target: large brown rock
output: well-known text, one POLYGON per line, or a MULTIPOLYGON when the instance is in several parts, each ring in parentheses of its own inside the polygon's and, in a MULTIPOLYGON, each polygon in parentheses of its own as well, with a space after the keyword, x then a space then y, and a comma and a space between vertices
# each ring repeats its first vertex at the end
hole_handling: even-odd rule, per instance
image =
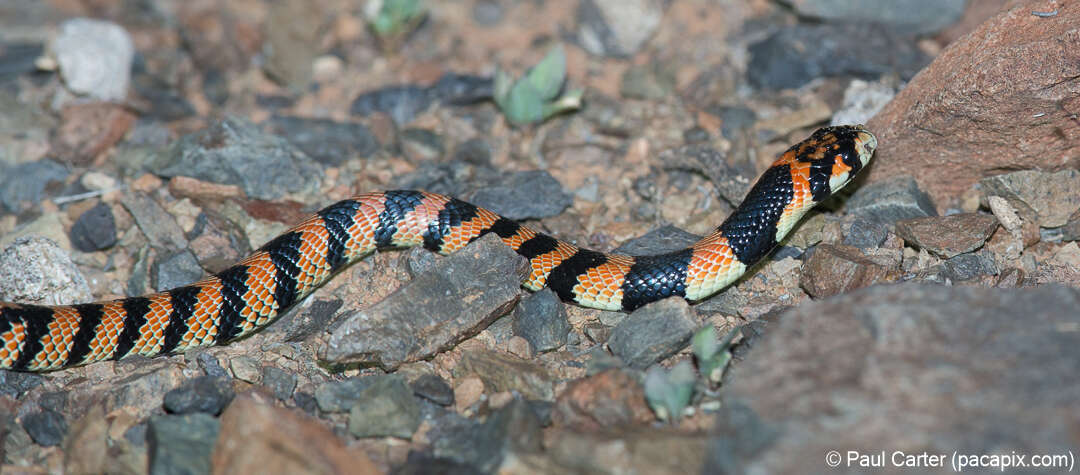
POLYGON ((954 200, 981 178, 1009 170, 1028 169, 1057 170, 1080 165, 1080 77, 1080 2, 1058 2, 1055 16, 1033 16, 1032 11, 1043 11, 1046 1, 1011 1, 1003 11, 948 47, 880 112, 868 124, 881 144, 870 173, 870 181, 906 174, 912 174, 941 207, 954 200))

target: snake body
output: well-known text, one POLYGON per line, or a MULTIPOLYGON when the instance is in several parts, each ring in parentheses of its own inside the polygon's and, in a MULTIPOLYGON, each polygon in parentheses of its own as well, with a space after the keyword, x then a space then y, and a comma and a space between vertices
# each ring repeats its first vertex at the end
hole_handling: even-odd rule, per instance
POLYGON ((531 273, 522 285, 530 291, 550 287, 562 300, 588 307, 629 311, 653 301, 677 295, 696 302, 729 285, 771 250, 807 211, 847 184, 871 158, 877 139, 862 126, 824 127, 783 153, 757 180, 742 203, 714 232, 687 249, 654 256, 632 257, 582 249, 455 198, 427 192, 403 190, 364 194, 330 205, 274 239, 232 267, 190 285, 148 295, 98 303, 57 306, 26 305, 0 302, 0 368, 28 371, 47 371, 133 355, 155 356, 215 344, 225 344, 260 329, 330 278, 335 272, 378 249, 418 246, 446 255, 491 232, 530 262, 531 273))

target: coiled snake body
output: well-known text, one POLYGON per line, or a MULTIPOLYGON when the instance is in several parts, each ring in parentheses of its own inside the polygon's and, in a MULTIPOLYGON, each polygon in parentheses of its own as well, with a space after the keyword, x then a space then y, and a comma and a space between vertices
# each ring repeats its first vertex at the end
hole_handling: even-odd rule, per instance
POLYGON ((786 151, 759 178, 741 204, 715 231, 688 249, 654 256, 632 257, 581 249, 455 198, 418 191, 390 191, 365 194, 333 204, 276 238, 234 266, 189 285, 154 294, 106 302, 64 306, 38 306, 0 302, 0 368, 28 371, 52 370, 135 354, 154 356, 215 344, 224 344, 262 328, 345 266, 381 248, 419 246, 448 254, 491 232, 531 263, 531 273, 522 286, 534 291, 549 286, 562 300, 588 307, 627 311, 672 295, 700 301, 733 282, 777 244, 806 212, 848 183, 871 158, 877 139, 862 126, 824 127, 786 151))

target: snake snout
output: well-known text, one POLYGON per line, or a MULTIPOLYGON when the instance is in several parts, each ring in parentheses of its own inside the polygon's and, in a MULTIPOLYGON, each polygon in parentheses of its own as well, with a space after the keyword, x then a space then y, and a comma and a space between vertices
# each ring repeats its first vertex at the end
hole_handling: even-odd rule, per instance
POLYGON ((871 159, 877 147, 877 140, 875 136, 865 129, 860 127, 855 140, 856 142, 856 150, 860 161, 863 166, 867 165, 871 159))

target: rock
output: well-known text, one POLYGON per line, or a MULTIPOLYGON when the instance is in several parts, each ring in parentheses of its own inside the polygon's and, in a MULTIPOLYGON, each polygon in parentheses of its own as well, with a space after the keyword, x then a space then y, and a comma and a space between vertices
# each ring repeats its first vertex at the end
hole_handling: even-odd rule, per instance
POLYGON ((443 458, 468 466, 471 470, 464 470, 459 473, 496 473, 501 465, 511 454, 540 452, 542 437, 540 421, 526 401, 515 397, 510 403, 491 414, 484 423, 471 425, 434 440, 433 451, 436 457, 443 458))
POLYGON ((457 385, 454 389, 454 395, 455 405, 458 412, 464 413, 481 400, 484 394, 484 384, 482 380, 475 376, 469 376, 457 380, 457 385))
POLYGON ((67 168, 50 159, 44 159, 36 161, 25 163, 6 168, 0 165, 0 202, 6 210, 15 213, 20 213, 40 204, 45 198, 46 187, 51 183, 64 181, 69 174, 67 168))
POLYGON ((376 380, 369 377, 354 377, 339 381, 330 381, 320 384, 315 391, 314 396, 320 410, 327 412, 346 412, 359 400, 357 395, 376 380))
POLYGON ((62 73, 62 77, 68 89, 75 94, 88 96, 95 100, 121 102, 126 99, 134 50, 132 39, 122 27, 110 22, 85 18, 76 18, 63 22, 60 26, 60 31, 50 48, 62 73))
POLYGON ((133 192, 124 195, 121 202, 134 219, 135 223, 147 238, 152 246, 162 249, 176 252, 188 248, 188 242, 182 229, 173 216, 167 212, 154 200, 144 193, 138 192, 133 192))
POLYGON ((999 268, 992 255, 985 251, 978 253, 961 254, 951 258, 942 263, 939 269, 931 269, 936 272, 942 283, 970 281, 980 277, 999 274, 999 268))
POLYGON ((202 351, 197 354, 196 359, 201 370, 208 376, 216 378, 228 378, 229 376, 228 372, 222 367, 218 359, 208 351, 202 351))
POLYGON ((1055 17, 1045 18, 1030 14, 1044 6, 1034 1, 1018 1, 945 49, 880 112, 867 124, 881 142, 867 180, 876 181, 902 175, 917 176, 920 186, 939 202, 957 198, 978 180, 1001 171, 1035 169, 1050 171, 1076 167, 1073 158, 1080 154, 1080 124, 1071 118, 1080 111, 1080 36, 1076 35, 1075 25, 1080 23, 1080 4, 1060 4, 1055 17))
POLYGON ((298 309, 274 322, 263 331, 267 333, 279 333, 284 334, 283 341, 288 342, 296 342, 305 340, 312 336, 325 330, 329 322, 343 305, 343 301, 339 299, 331 300, 314 300, 310 306, 298 309))
POLYGON ((915 179, 910 176, 900 176, 877 182, 860 187, 845 204, 845 209, 850 213, 868 220, 873 223, 890 225, 900 220, 937 215, 936 208, 928 195, 920 189, 915 179))
POLYGON ((1061 229, 1061 236, 1064 241, 1073 241, 1080 240, 1080 210, 1079 210, 1071 215, 1066 223, 1061 229))
POLYGON ((92 164, 97 158, 122 139, 135 123, 136 116, 120 105, 106 103, 73 104, 64 108, 61 114, 61 124, 54 134, 51 145, 51 155, 68 164, 75 166, 87 166, 92 164))
POLYGON ((800 87, 817 78, 850 75, 874 80, 885 73, 894 72, 905 80, 911 78, 928 62, 928 58, 917 48, 913 38, 904 38, 874 24, 855 24, 821 25, 798 24, 779 30, 767 38, 748 47, 751 58, 747 67, 747 78, 755 87, 769 89, 792 89, 800 87))
POLYGON ((266 42, 263 48, 265 56, 264 69, 271 78, 295 91, 303 91, 311 81, 313 71, 312 62, 319 52, 319 33, 324 13, 321 8, 314 5, 294 2, 278 2, 269 4, 266 28, 266 42))
POLYGON ((506 351, 511 354, 519 358, 527 360, 532 359, 534 356, 535 351, 529 341, 521 336, 513 336, 506 341, 506 351))
POLYGON ((147 442, 149 449, 149 472, 154 475, 210 473, 211 465, 211 454, 218 436, 220 426, 219 421, 212 416, 204 413, 194 413, 185 415, 157 415, 150 418, 147 433, 147 442))
POLYGON ((479 378, 483 383, 484 390, 490 392, 516 391, 528 399, 553 400, 554 394, 552 376, 539 364, 510 355, 489 350, 466 351, 458 366, 454 368, 454 378, 464 378, 471 375, 479 378))
POLYGON ((852 223, 844 237, 843 244, 861 249, 869 249, 876 248, 885 242, 888 236, 889 230, 886 224, 879 223, 863 217, 858 217, 852 223))
POLYGON ((474 22, 481 26, 488 27, 497 25, 502 19, 504 15, 503 8, 498 1, 492 0, 479 0, 473 6, 471 16, 474 22))
POLYGON ((230 116, 205 128, 182 137, 149 165, 152 172, 165 177, 186 176, 215 183, 240 185, 249 197, 267 200, 277 199, 286 193, 312 192, 318 188, 321 169, 314 161, 284 139, 264 133, 245 119, 230 116))
POLYGON ((367 116, 377 112, 383 112, 389 115, 397 125, 403 125, 412 121, 416 116, 425 111, 432 105, 433 101, 425 88, 414 85, 398 85, 383 88, 361 94, 351 103, 350 113, 355 116, 367 116))
POLYGON ((371 475, 380 473, 361 448, 350 448, 319 421, 295 410, 279 408, 267 403, 261 403, 249 396, 241 396, 221 416, 221 430, 212 454, 212 473, 272 473, 295 474, 305 473, 330 474, 347 473, 361 475, 371 475))
POLYGON ((683 142, 688 145, 701 144, 708 142, 711 138, 709 131, 700 126, 694 126, 683 131, 683 142))
POLYGON ((856 2, 848 2, 832 0, 796 0, 790 4, 799 15, 834 23, 872 23, 887 26, 898 32, 914 35, 927 35, 936 33, 959 20, 965 10, 966 0, 867 0, 856 2))
POLYGON ((215 416, 219 415, 233 399, 235 395, 231 382, 226 378, 210 376, 200 376, 186 381, 180 386, 166 393, 163 400, 164 409, 169 413, 178 414, 204 413, 215 416))
POLYGON ((158 292, 182 286, 198 281, 205 273, 192 252, 185 250, 164 257, 156 261, 153 266, 154 287, 158 292))
POLYGON ((4 370, 0 370, 0 396, 8 396, 14 399, 18 399, 31 389, 41 385, 44 379, 41 375, 33 373, 19 372, 4 370))
MULTIPOLYGON (((262 35, 254 33, 262 30, 264 14, 256 15, 239 4, 217 5, 198 2, 184 2, 169 16, 175 19, 175 24, 170 19, 171 28, 175 28, 183 41, 185 51, 189 52, 197 68, 210 78, 203 79, 208 83, 224 81, 225 72, 244 71, 251 67, 252 59, 259 51, 262 35), (239 41, 238 32, 249 32, 257 37, 244 41, 239 41)), ((218 97, 212 94, 207 96, 218 105, 224 104, 215 101, 218 97)))
POLYGON ((634 55, 653 34, 663 18, 663 7, 660 1, 648 0, 580 0, 577 12, 577 39, 585 50, 594 55, 622 58, 634 55))
POLYGON ((389 370, 404 363, 427 358, 475 334, 509 310, 517 301, 528 262, 503 244, 497 236, 490 234, 445 258, 431 271, 418 276, 383 300, 366 309, 348 314, 331 330, 327 345, 320 351, 320 357, 335 363, 360 362, 378 365, 389 370))
POLYGON ((571 430, 557 433, 551 440, 551 445, 546 451, 559 468, 555 471, 567 473, 626 473, 659 474, 726 473, 723 469, 706 469, 705 465, 710 449, 707 436, 644 428, 643 429, 597 434, 571 430))
POLYGON ((262 384, 270 389, 275 398, 281 401, 286 401, 290 400, 297 385, 297 375, 273 366, 264 366, 262 369, 262 384))
POLYGON ((66 305, 89 302, 93 299, 89 286, 82 274, 64 251, 53 241, 40 237, 31 237, 17 239, 0 254, 0 301, 18 302, 42 305, 66 305))
POLYGON ((840 109, 833 113, 831 125, 864 124, 884 107, 896 95, 896 89, 892 84, 893 80, 885 79, 871 82, 855 79, 849 85, 844 94, 843 102, 840 109))
POLYGON ((39 445, 48 447, 59 445, 64 438, 69 428, 62 415, 52 410, 45 409, 40 411, 29 414, 21 418, 21 424, 23 428, 33 441, 39 445))
POLYGON ((284 137, 291 143, 313 159, 325 165, 339 166, 353 159, 371 157, 380 147, 375 135, 363 124, 351 122, 339 122, 327 119, 315 119, 275 115, 266 124, 271 132, 284 137))
POLYGON ((1027 170, 992 176, 979 181, 978 186, 983 196, 999 196, 1006 199, 1025 221, 1033 221, 1043 228, 1054 228, 1064 226, 1068 221, 1070 216, 1080 211, 1080 198, 1075 191, 1080 188, 1080 171, 1073 169, 1067 169, 1055 173, 1027 170))
MULTIPOLYGON (((712 182, 721 198, 733 206, 738 206, 742 201, 749 190, 755 176, 753 171, 742 171, 727 162, 728 154, 708 145, 689 145, 665 151, 660 154, 659 159, 664 165, 666 169, 681 169, 699 172, 707 177, 712 182)), ((647 199, 653 196, 642 196, 647 199)))
POLYGON ((357 394, 357 401, 349 411, 348 430, 352 435, 360 438, 391 436, 409 440, 421 423, 420 407, 414 398, 412 392, 401 375, 379 375, 370 377, 373 381, 357 394))
POLYGON ((463 142, 454 149, 452 156, 452 161, 459 161, 480 166, 490 166, 492 158, 492 148, 490 144, 482 138, 474 137, 463 142))
POLYGON ((500 184, 486 187, 471 195, 468 201, 493 211, 506 218, 515 220, 538 219, 558 215, 573 203, 573 197, 562 190, 562 185, 545 170, 533 170, 513 173, 500 184))
POLYGON ((629 366, 636 369, 643 369, 672 355, 686 346, 698 324, 695 313, 683 299, 671 298, 649 304, 636 310, 627 318, 614 327, 608 345, 614 354, 620 358, 629 366))
POLYGON ((491 99, 493 95, 494 82, 492 77, 479 76, 449 72, 442 75, 438 81, 427 90, 428 94, 436 100, 451 105, 468 105, 491 99))
POLYGON ((260 384, 262 373, 260 367, 260 363, 252 357, 244 355, 238 355, 233 357, 229 361, 229 366, 232 373, 235 378, 252 384, 260 384))
POLYGON ((651 66, 639 65, 632 65, 623 73, 620 86, 620 93, 623 97, 633 99, 659 99, 670 95, 675 87, 674 71, 662 63, 655 63, 651 66))
MULTIPOLYGON (((194 116, 198 113, 193 105, 165 79, 156 76, 145 70, 145 64, 136 61, 132 84, 137 94, 149 103, 149 108, 142 116, 168 122, 194 116)), ((128 138, 127 143, 138 144, 153 144, 162 145, 159 136, 160 130, 143 126, 141 131, 136 124, 136 130, 132 131, 128 138)))
POLYGON ((108 425, 102 405, 95 405, 72 425, 71 429, 63 444, 64 463, 65 473, 79 473, 83 474, 107 472, 110 458, 108 451, 108 425))
POLYGON ((410 383, 410 387, 415 395, 428 400, 442 406, 452 406, 454 403, 454 390, 445 380, 434 374, 424 374, 410 383))
POLYGON ((637 256, 656 255, 686 249, 701 239, 701 236, 685 231, 672 225, 666 225, 652 230, 641 236, 625 242, 612 251, 615 253, 637 256))
POLYGON ((958 447, 1007 447, 1016 453, 1065 453, 1080 441, 1080 419, 1071 398, 1061 396, 1080 392, 1080 382, 1071 376, 1080 371, 1080 332, 1060 330, 1080 326, 1080 292, 1054 285, 1025 289, 994 289, 905 283, 867 288, 820 301, 806 303, 784 313, 747 356, 728 372, 720 394, 724 402, 705 472, 801 473, 812 456, 820 460, 829 450, 854 450, 867 454, 885 447, 908 454, 950 454, 958 447))
POLYGON ((818 298, 829 296, 880 283, 896 281, 902 276, 897 264, 886 257, 865 255, 856 248, 844 245, 820 244, 804 263, 799 285, 813 297, 818 298))
POLYGON ((513 326, 514 334, 522 337, 528 341, 534 351, 539 352, 545 352, 557 349, 566 344, 567 335, 571 328, 568 322, 565 308, 556 295, 549 289, 544 289, 523 299, 513 311, 513 326))
POLYGON ((36 60, 42 56, 44 52, 43 46, 37 43, 9 42, 0 43, 0 83, 12 80, 22 75, 33 73, 37 68, 35 64, 36 60))
POLYGON ((407 158, 416 161, 432 161, 437 160, 442 157, 445 152, 445 148, 442 137, 434 131, 428 129, 414 128, 407 128, 400 133, 400 147, 407 158))
POLYGON ((998 220, 992 215, 973 213, 966 213, 948 216, 916 218, 898 221, 896 225, 896 233, 910 245, 930 252, 940 257, 949 258, 976 250, 986 242, 998 227, 998 220))
POLYGON ((572 381, 558 397, 552 417, 555 424, 568 429, 590 432, 652 422, 656 418, 646 403, 642 386, 638 379, 624 369, 610 369, 588 377, 572 381))
POLYGON ((102 202, 82 213, 72 226, 69 236, 73 246, 83 252, 93 252, 106 249, 116 244, 117 240, 117 230, 111 207, 102 202))

